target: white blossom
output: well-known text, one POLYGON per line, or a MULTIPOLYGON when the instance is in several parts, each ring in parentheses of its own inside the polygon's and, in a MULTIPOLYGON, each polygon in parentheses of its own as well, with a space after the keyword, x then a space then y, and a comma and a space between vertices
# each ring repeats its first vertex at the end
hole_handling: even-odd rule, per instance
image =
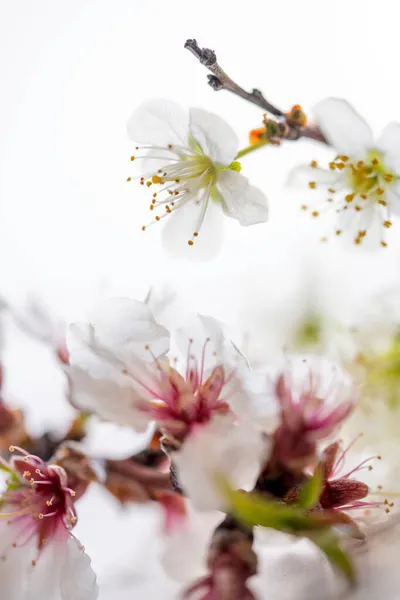
MULTIPOLYGON (((201 243, 205 258, 210 258, 217 250, 221 241, 220 220, 222 212, 246 226, 267 221, 268 216, 267 199, 261 190, 250 185, 247 179, 239 173, 241 166, 235 159, 238 151, 238 140, 236 134, 224 120, 217 116, 200 109, 192 108, 188 112, 174 102, 162 99, 154 99, 145 102, 134 112, 128 122, 129 137, 138 144, 136 151, 150 151, 143 155, 132 154, 131 160, 144 159, 139 183, 148 187, 152 197, 150 207, 155 216, 150 225, 166 217, 169 222, 164 230, 164 242, 173 253, 181 253, 185 244, 197 245, 199 233, 206 238, 201 243)), ((143 225, 142 230, 146 229, 149 225, 143 225)))
POLYGON ((316 105, 314 109, 316 120, 329 144, 334 148, 336 154, 330 163, 328 169, 320 168, 314 159, 308 167, 299 167, 291 173, 290 180, 292 184, 307 184, 315 200, 304 204, 302 208, 309 211, 314 218, 322 216, 330 206, 337 212, 337 218, 334 234, 338 236, 345 232, 351 234, 355 243, 360 245, 366 238, 377 237, 384 248, 387 244, 384 234, 385 230, 392 226, 392 215, 400 216, 400 125, 392 121, 384 129, 376 141, 368 125, 344 99, 328 98, 316 105))

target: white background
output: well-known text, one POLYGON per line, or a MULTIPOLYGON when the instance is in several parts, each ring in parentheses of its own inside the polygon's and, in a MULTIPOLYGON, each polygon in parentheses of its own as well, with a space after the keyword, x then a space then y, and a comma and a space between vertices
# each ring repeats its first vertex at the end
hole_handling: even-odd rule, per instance
MULTIPOLYGON (((389 235, 389 248, 373 252, 343 244, 340 239, 322 247, 318 239, 327 231, 322 221, 310 222, 299 210, 304 194, 289 192, 283 187, 289 168, 316 158, 328 158, 330 153, 311 142, 286 143, 280 148, 267 148, 242 160, 243 173, 266 192, 270 200, 270 223, 246 229, 228 221, 222 254, 212 263, 192 263, 185 258, 171 259, 162 251, 158 226, 143 234, 140 227, 147 218, 148 203, 139 188, 125 182, 131 170, 132 145, 126 136, 126 121, 133 109, 147 97, 164 97, 219 113, 233 125, 245 147, 249 130, 261 125, 261 111, 226 92, 215 93, 206 85, 206 71, 183 46, 185 39, 194 36, 201 46, 213 47, 223 68, 245 88, 259 87, 270 100, 286 110, 298 102, 309 112, 314 103, 327 96, 347 97, 377 132, 389 121, 400 117, 398 61, 398 8, 391 0, 337 0, 333 3, 310 0, 255 1, 112 0, 0 0, 0 207, 0 292, 17 301, 33 290, 67 320, 80 316, 99 295, 127 294, 142 298, 151 284, 167 283, 177 288, 184 303, 192 309, 212 314, 258 335, 253 351, 260 355, 275 332, 270 328, 304 302, 304 282, 316 284, 315 291, 327 311, 347 319, 376 310, 375 295, 397 294, 400 223, 395 223, 389 235)), ((111 526, 114 513, 105 499, 96 511, 86 508, 88 523, 85 542, 100 576, 126 547, 111 526), (107 522, 108 551, 99 542, 100 522, 107 522)), ((62 414, 58 379, 45 381, 28 349, 18 351, 13 341, 18 364, 10 369, 19 380, 19 402, 42 398, 53 417, 62 414), (60 402, 53 405, 51 394, 60 402)), ((132 546, 144 534, 132 532, 132 546)))

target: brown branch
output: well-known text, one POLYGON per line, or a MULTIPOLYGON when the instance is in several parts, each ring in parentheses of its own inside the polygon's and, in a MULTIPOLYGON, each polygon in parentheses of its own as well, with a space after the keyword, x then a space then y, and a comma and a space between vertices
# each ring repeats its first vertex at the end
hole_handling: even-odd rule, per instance
POLYGON ((303 126, 292 122, 284 112, 266 99, 260 90, 254 89, 250 92, 248 92, 235 83, 218 64, 216 55, 214 51, 207 48, 200 48, 195 39, 187 39, 184 46, 213 74, 208 75, 208 84, 216 91, 224 89, 240 97, 257 106, 266 112, 280 119, 278 123, 281 132, 279 138, 294 141, 300 138, 306 138, 315 140, 324 143, 328 143, 318 126, 314 124, 307 124, 303 126))

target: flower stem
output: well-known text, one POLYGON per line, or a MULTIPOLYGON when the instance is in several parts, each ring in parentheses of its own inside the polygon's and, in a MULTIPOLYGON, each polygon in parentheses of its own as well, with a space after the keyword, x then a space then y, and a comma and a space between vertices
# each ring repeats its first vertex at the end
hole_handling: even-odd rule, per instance
POLYGON ((268 140, 263 140, 256 144, 254 144, 244 148, 238 152, 235 158, 235 160, 240 158, 252 152, 257 150, 262 147, 268 145, 268 140))

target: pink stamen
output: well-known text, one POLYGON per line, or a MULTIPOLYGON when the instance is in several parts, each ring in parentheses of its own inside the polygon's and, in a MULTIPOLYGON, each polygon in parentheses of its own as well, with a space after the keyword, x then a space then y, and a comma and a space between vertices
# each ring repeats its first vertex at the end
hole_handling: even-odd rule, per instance
POLYGON ((338 459, 333 469, 333 474, 336 474, 340 469, 343 466, 345 459, 346 456, 349 451, 362 436, 363 435, 361 432, 360 434, 356 436, 353 440, 342 452, 338 458, 338 459))
POLYGON ((188 350, 187 353, 186 372, 185 379, 187 380, 189 379, 190 367, 190 360, 191 354, 190 356, 191 347, 193 343, 193 339, 189 338, 188 350))
POLYGON ((203 381, 204 372, 205 360, 205 356, 206 348, 207 344, 211 341, 210 338, 207 338, 203 346, 201 359, 201 363, 199 381, 199 386, 201 386, 203 381))
POLYGON ((380 456, 372 456, 362 461, 361 463, 346 474, 341 477, 344 478, 349 478, 352 474, 361 470, 363 470, 369 467, 364 467, 364 465, 365 465, 372 460, 376 460, 374 459, 380 460, 380 456))

